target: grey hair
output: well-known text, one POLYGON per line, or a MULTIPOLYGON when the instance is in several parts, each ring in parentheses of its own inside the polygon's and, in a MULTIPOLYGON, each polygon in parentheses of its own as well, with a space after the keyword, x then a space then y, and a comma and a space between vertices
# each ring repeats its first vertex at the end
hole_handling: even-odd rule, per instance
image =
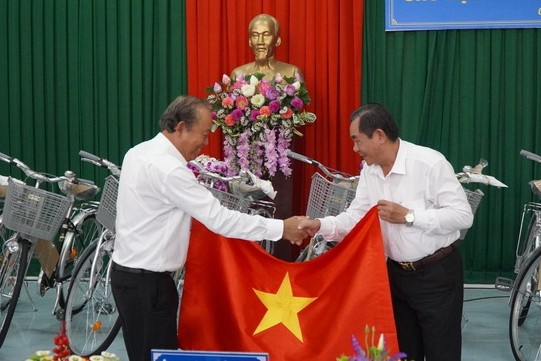
POLYGON ((189 96, 181 95, 172 101, 160 117, 160 130, 165 130, 170 133, 173 133, 178 124, 182 121, 186 124, 187 129, 191 129, 192 126, 198 122, 198 110, 200 107, 210 109, 210 106, 207 101, 193 96, 189 96))

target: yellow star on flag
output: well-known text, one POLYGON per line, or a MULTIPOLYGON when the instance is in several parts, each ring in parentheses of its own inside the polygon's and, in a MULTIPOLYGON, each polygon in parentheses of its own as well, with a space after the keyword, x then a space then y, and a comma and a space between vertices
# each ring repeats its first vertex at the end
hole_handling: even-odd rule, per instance
POLYGON ((303 343, 302 333, 299 322, 298 313, 314 301, 317 297, 312 298, 306 297, 297 297, 293 296, 291 283, 287 272, 278 290, 275 294, 253 289, 257 296, 267 309, 266 313, 263 317, 255 331, 254 335, 281 323, 288 329, 303 343))

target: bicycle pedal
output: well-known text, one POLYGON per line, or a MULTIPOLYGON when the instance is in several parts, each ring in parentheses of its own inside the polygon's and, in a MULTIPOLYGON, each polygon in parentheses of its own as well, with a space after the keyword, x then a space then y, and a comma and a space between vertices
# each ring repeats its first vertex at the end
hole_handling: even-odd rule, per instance
POLYGON ((495 287, 497 290, 509 292, 512 290, 514 282, 512 279, 501 277, 497 277, 496 281, 495 282, 495 287))
POLYGON ((46 274, 42 271, 41 271, 38 277, 39 293, 40 296, 43 297, 48 289, 49 289, 54 286, 54 282, 49 279, 46 274))

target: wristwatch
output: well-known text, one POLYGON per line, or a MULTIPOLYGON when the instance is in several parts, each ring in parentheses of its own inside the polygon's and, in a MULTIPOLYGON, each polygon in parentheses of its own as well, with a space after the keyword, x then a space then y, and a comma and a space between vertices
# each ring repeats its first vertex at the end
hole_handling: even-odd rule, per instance
POLYGON ((410 209, 405 216, 406 224, 407 227, 411 227, 412 226, 415 219, 414 212, 414 211, 410 209))

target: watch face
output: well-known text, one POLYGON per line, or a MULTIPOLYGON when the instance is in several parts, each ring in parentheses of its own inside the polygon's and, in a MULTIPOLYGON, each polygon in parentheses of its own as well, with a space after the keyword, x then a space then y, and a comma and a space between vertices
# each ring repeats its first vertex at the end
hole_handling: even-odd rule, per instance
POLYGON ((410 223, 414 221, 414 214, 412 213, 407 213, 405 217, 406 222, 410 223))

